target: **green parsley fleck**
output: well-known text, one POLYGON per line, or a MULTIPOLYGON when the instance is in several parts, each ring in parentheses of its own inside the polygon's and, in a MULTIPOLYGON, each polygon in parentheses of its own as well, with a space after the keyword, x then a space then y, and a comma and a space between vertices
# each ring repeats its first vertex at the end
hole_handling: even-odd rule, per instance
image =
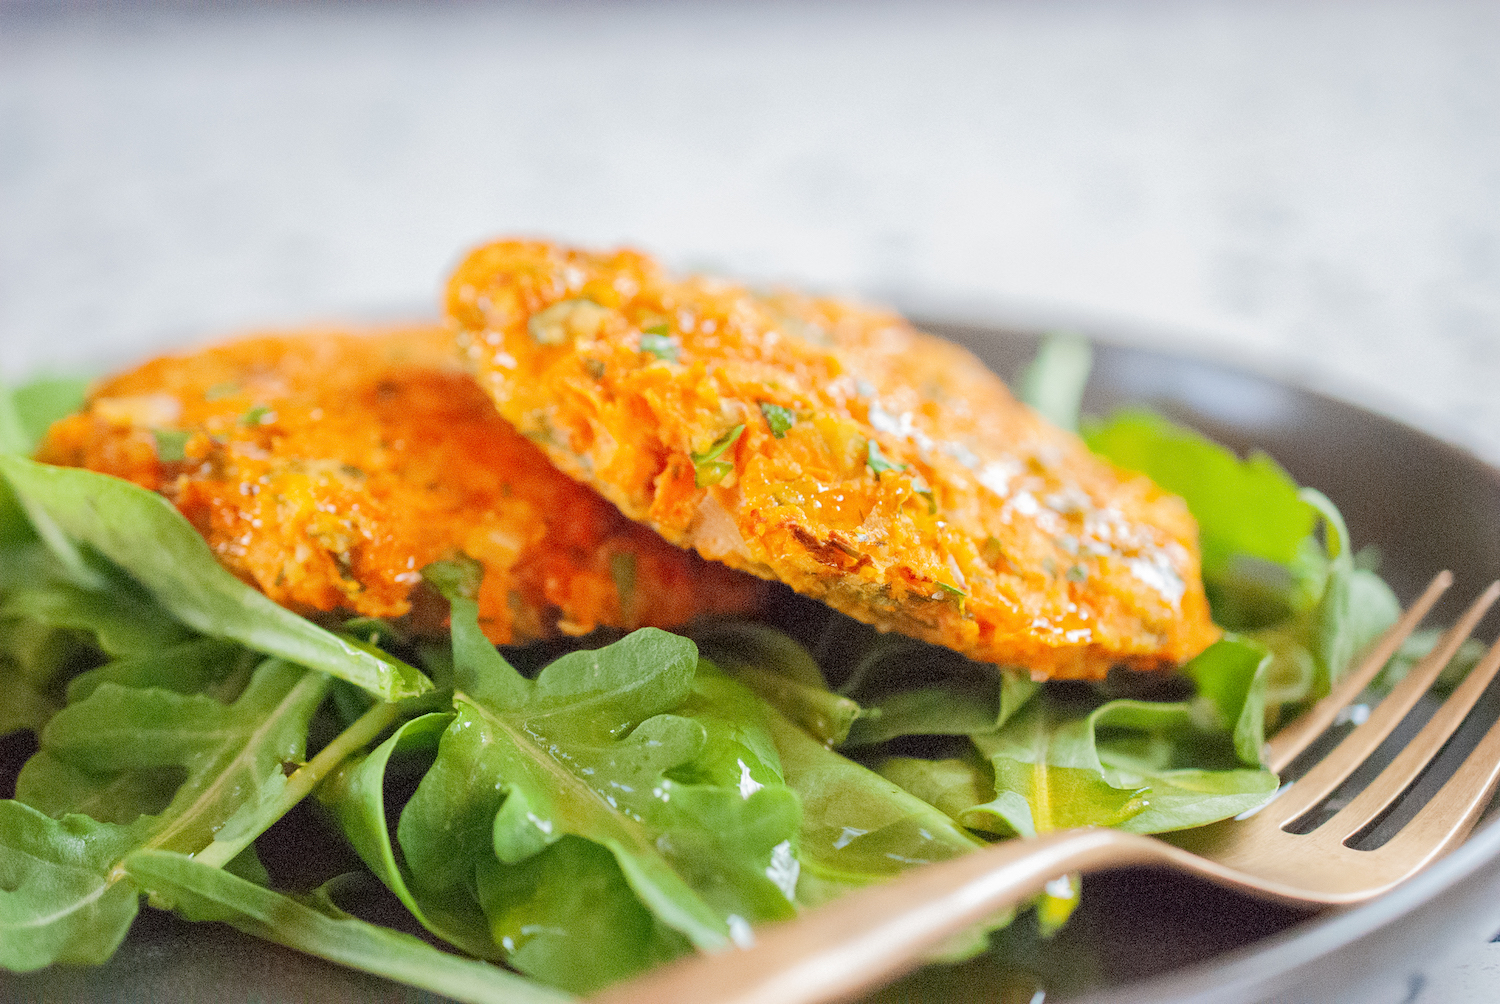
POLYGON ((745 427, 743 423, 735 426, 721 436, 703 453, 689 453, 695 468, 695 486, 700 487, 707 487, 718 483, 734 470, 733 462, 719 459, 738 439, 744 431, 745 427))
POLYGON ((226 381, 211 386, 205 392, 205 400, 211 402, 220 400, 234 395, 240 391, 240 385, 233 381, 226 381))
POLYGON ((938 581, 936 584, 941 592, 935 596, 945 593, 951 598, 956 601, 960 616, 967 616, 966 605, 968 594, 965 590, 945 582, 938 581))
POLYGON ((274 414, 268 406, 262 405, 257 405, 245 412, 241 420, 244 425, 251 426, 265 424, 269 421, 274 421, 274 414))
POLYGON ((186 430, 157 429, 153 430, 157 457, 163 463, 180 462, 186 459, 185 447, 192 434, 186 430))
POLYGON ((907 469, 907 465, 893 462, 884 457, 881 453, 878 445, 875 440, 869 439, 867 445, 867 465, 876 476, 887 471, 903 471, 907 469))
POLYGON ((774 437, 779 439, 784 437, 796 421, 796 415, 791 409, 778 405, 765 402, 761 402, 759 406, 774 437))
POLYGON ((1067 569, 1066 577, 1070 582, 1080 583, 1086 581, 1088 577, 1087 569, 1081 564, 1074 564, 1067 569))
POLYGON ((675 339, 668 335, 649 331, 642 334, 640 340, 640 350, 652 355, 661 360, 674 363, 679 362, 679 346, 675 339))

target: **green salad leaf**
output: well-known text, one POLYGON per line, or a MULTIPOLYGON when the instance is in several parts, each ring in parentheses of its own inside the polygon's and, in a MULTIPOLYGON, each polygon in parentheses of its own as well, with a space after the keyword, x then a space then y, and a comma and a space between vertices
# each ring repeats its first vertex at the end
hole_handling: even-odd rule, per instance
POLYGON ((1251 766, 1260 766, 1266 731, 1266 716, 1268 692, 1275 657, 1264 645, 1243 637, 1228 635, 1189 662, 1184 670, 1196 686, 1198 696, 1195 705, 1210 709, 1209 719, 1213 726, 1230 731, 1235 752, 1242 763, 1251 766))
POLYGON ((853 723, 866 713, 855 700, 831 692, 816 662, 803 646, 782 632, 766 625, 745 621, 725 621, 700 628, 694 636, 704 654, 794 722, 823 742, 836 745, 846 741, 853 723))
POLYGON ((158 850, 144 850, 130 854, 122 867, 134 882, 190 920, 222 921, 259 938, 471 1004, 562 1004, 573 999, 492 966, 443 952, 412 936, 360 920, 337 909, 326 897, 308 902, 285 896, 222 870, 199 863, 189 856, 158 850))
POLYGON ((440 738, 436 757, 400 814, 396 836, 407 870, 399 876, 411 900, 430 915, 430 903, 454 904, 472 889, 508 962, 546 981, 582 990, 693 945, 714 950, 760 921, 788 917, 793 911, 799 804, 784 782, 759 700, 699 657, 691 640, 643 628, 606 648, 570 653, 548 665, 533 682, 519 675, 478 632, 476 607, 448 579, 454 638, 455 716, 440 738), (591 940, 603 933, 593 907, 605 904, 619 923, 610 946, 591 940), (579 952, 596 958, 600 967, 580 969, 579 952))
MULTIPOLYGON (((131 687, 99 676, 78 691, 84 695, 53 716, 40 734, 41 750, 26 763, 16 783, 17 799, 0 802, 0 964, 13 969, 32 969, 55 961, 102 962, 114 951, 135 913, 138 891, 116 866, 126 853, 142 846, 202 852, 217 841, 232 841, 249 820, 259 816, 252 836, 287 807, 276 800, 288 781, 283 765, 301 763, 311 718, 327 690, 328 677, 270 659, 239 683, 240 692, 230 704, 207 694, 186 694, 153 687, 131 687)), ((216 682, 230 686, 238 660, 230 655, 216 682)))
POLYGON ((1351 667, 1357 657, 1399 618, 1400 605, 1393 592, 1374 572, 1358 567, 1346 550, 1327 563, 1329 567, 1321 594, 1313 606, 1276 624, 1250 633, 1250 637, 1270 651, 1271 659, 1265 670, 1267 715, 1286 705, 1294 707, 1324 697, 1351 667))
POLYGON ((866 710, 849 731, 847 746, 870 746, 905 736, 965 735, 999 728, 1029 700, 1039 687, 1025 672, 975 663, 949 650, 896 635, 875 635, 868 640, 841 690, 866 710))
POLYGON ((85 587, 74 584, 65 565, 38 542, 6 551, 6 569, 0 573, 0 618, 13 619, 43 627, 81 632, 104 653, 111 656, 148 655, 170 648, 192 637, 192 633, 130 582, 101 578, 101 587, 85 587))
POLYGON ((1070 430, 1078 429, 1080 404, 1092 365, 1092 349, 1090 343, 1080 335, 1068 332, 1055 332, 1042 338, 1035 357, 1020 378, 1017 389, 1018 397, 1057 426, 1070 430))
POLYGON ((34 449, 53 422, 79 410, 84 403, 89 381, 72 377, 51 377, 37 379, 12 389, 0 387, 0 452, 27 454, 34 449))
POLYGON ((959 828, 946 814, 877 773, 833 751, 773 710, 767 717, 788 784, 802 802, 803 822, 797 856, 801 866, 796 895, 803 905, 816 905, 849 891, 890 877, 916 864, 946 860, 982 846, 982 842, 959 828))
MULTIPOLYGON (((185 625, 203 634, 236 640, 250 648, 326 672, 361 687, 384 701, 419 695, 432 688, 431 682, 419 671, 369 645, 336 636, 281 607, 225 570, 193 527, 163 497, 125 481, 91 471, 47 466, 13 455, 0 455, 0 471, 38 528, 52 526, 65 538, 47 540, 74 572, 78 572, 77 546, 82 545, 130 573, 155 603, 185 625)), ((106 578, 94 573, 76 585, 114 595, 106 578)))
POLYGON ((39 752, 28 761, 17 780, 16 798, 52 816, 81 812, 102 821, 128 825, 142 844, 194 853, 223 836, 235 818, 272 799, 288 780, 282 765, 303 763, 309 722, 328 691, 328 677, 275 659, 260 665, 231 704, 205 694, 183 694, 156 688, 137 688, 104 681, 53 717, 41 734, 39 752))
POLYGON ((319 789, 318 798, 332 810, 358 855, 427 930, 475 957, 496 959, 502 956, 481 910, 465 889, 418 899, 392 843, 386 812, 386 777, 392 756, 422 753, 435 758, 439 739, 453 719, 453 714, 431 713, 405 722, 369 755, 348 759, 319 789))
POLYGON ((1107 825, 1138 833, 1155 833, 1203 825, 1262 805, 1277 789, 1277 775, 1262 769, 1200 767, 1206 750, 1190 704, 1118 699, 1085 711, 1045 693, 1033 700, 1000 730, 972 737, 977 747, 990 761, 995 777, 996 798, 959 815, 972 828, 1026 835, 1086 825, 1107 825))
POLYGON ((0 679, 6 682, 0 700, 0 736, 22 728, 38 732, 62 704, 57 684, 84 647, 73 632, 15 617, 0 616, 0 679))
POLYGON ((57 962, 100 964, 108 959, 123 940, 138 910, 138 892, 111 876, 112 867, 135 843, 134 835, 125 828, 73 814, 57 820, 19 801, 0 800, 0 966, 16 971, 29 971, 57 962))
POLYGON ((1305 540, 1312 531, 1316 513, 1300 495, 1297 485, 1271 457, 1257 452, 1244 460, 1200 435, 1144 410, 1124 410, 1107 421, 1085 423, 1082 435, 1091 449, 1122 467, 1148 475, 1158 486, 1183 498, 1199 525, 1205 579, 1225 575, 1232 559, 1239 554, 1286 566, 1293 565, 1305 540))

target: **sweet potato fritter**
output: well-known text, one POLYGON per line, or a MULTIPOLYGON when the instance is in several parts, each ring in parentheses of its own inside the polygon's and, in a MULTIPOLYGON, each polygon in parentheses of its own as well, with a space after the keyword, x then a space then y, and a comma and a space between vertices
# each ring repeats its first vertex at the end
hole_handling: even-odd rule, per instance
POLYGON ((451 333, 432 327, 368 334, 324 333, 247 339, 186 356, 161 358, 98 386, 84 411, 53 426, 38 454, 41 460, 116 474, 167 496, 200 531, 225 566, 281 604, 305 613, 337 610, 384 618, 407 616, 417 630, 440 628, 444 607, 418 588, 425 564, 463 554, 485 568, 478 596, 484 633, 498 644, 587 631, 596 626, 678 626, 700 613, 741 612, 755 607, 764 584, 676 548, 622 515, 598 494, 564 476, 503 421, 454 357, 451 333))
POLYGON ((713 279, 669 279, 651 259, 634 252, 590 253, 537 242, 501 242, 474 251, 449 282, 448 308, 481 384, 507 418, 567 472, 599 489, 626 513, 707 557, 783 582, 861 620, 951 647, 977 660, 1026 667, 1037 677, 1099 678, 1114 664, 1157 669, 1191 657, 1216 638, 1201 585, 1196 524, 1180 499, 1093 456, 1076 437, 1047 424, 965 350, 923 333, 888 312, 788 294, 763 295, 713 279))

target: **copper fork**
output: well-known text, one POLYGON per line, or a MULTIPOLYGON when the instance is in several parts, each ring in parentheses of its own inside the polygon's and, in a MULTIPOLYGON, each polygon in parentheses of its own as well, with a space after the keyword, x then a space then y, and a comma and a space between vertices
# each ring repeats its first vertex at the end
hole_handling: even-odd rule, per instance
MULTIPOLYGON (((1164 840, 1107 829, 1083 828, 999 843, 957 859, 916 869, 894 881, 865 889, 760 933, 750 948, 684 960, 593 997, 594 1004, 817 1004, 849 1000, 914 968, 945 939, 1038 893, 1050 880, 1066 874, 1142 865, 1177 869, 1266 899, 1313 905, 1351 905, 1379 896, 1424 868, 1465 839, 1491 798, 1500 775, 1500 725, 1490 729, 1451 778, 1394 837, 1373 851, 1349 846, 1387 811, 1425 770, 1467 715, 1500 667, 1500 641, 1494 645, 1419 732, 1362 792, 1317 828, 1302 835, 1288 830, 1324 802, 1374 751, 1421 698, 1500 594, 1499 581, 1483 593, 1433 648, 1336 748, 1266 806, 1250 815, 1191 832, 1191 851, 1164 840)), ((1263 760, 1278 774, 1311 745, 1364 690, 1452 582, 1445 571, 1329 695, 1267 743, 1263 760)))

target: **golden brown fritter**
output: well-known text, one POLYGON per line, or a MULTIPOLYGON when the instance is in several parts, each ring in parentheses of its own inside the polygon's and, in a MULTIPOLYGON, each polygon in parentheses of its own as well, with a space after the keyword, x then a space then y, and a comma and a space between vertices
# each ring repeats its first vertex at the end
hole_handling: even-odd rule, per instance
POLYGON ((439 628, 444 607, 416 590, 425 564, 463 554, 485 568, 478 596, 484 632, 497 644, 587 631, 596 626, 676 626, 701 613, 742 612, 755 607, 764 584, 668 544, 649 530, 625 518, 597 493, 563 475, 504 422, 454 357, 451 333, 428 327, 360 334, 330 332, 251 338, 188 355, 160 358, 95 388, 85 411, 55 424, 38 453, 40 460, 112 473, 164 494, 200 530, 224 565, 280 603, 302 612, 339 610, 388 619, 410 614, 417 629, 439 628))
POLYGON ((481 384, 507 419, 567 472, 597 488, 628 515, 711 558, 789 585, 863 621, 946 645, 978 660, 1028 667, 1036 677, 1098 678, 1115 663, 1153 669, 1192 657, 1216 637, 1202 590, 1195 523, 1182 501, 1092 455, 1075 436, 1048 425, 965 350, 920 332, 889 312, 789 294, 764 295, 708 278, 669 279, 651 259, 634 252, 590 253, 537 242, 501 242, 474 251, 449 282, 448 308, 481 384))

